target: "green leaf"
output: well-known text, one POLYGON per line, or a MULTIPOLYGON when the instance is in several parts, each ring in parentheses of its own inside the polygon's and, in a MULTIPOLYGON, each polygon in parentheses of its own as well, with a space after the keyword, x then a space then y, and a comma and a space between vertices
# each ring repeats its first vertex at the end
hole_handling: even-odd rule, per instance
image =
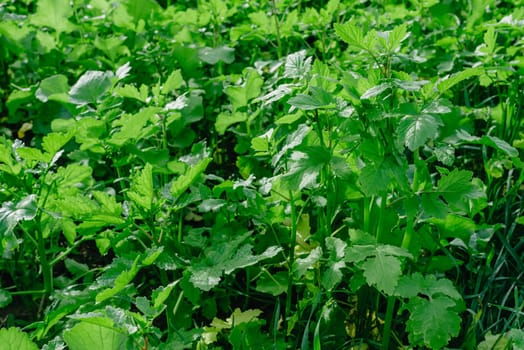
POLYGON ((299 279, 304 276, 307 270, 315 267, 319 261, 322 256, 322 247, 317 247, 310 251, 307 257, 303 258, 296 258, 293 264, 292 270, 294 273, 296 278, 299 279))
POLYGON ((244 239, 238 238, 236 242, 234 241, 219 243, 206 249, 205 255, 205 259, 192 263, 190 267, 191 274, 190 281, 196 287, 204 291, 209 291, 221 281, 222 274, 230 274, 235 270, 251 266, 262 260, 270 258, 275 256, 281 252, 283 248, 274 246, 268 248, 262 253, 258 255, 253 255, 251 244, 246 244, 238 246, 238 242, 244 239))
POLYGON ((206 169, 210 162, 211 162, 212 158, 205 158, 188 168, 185 174, 181 175, 172 183, 171 188, 171 194, 176 198, 180 197, 196 180, 206 169))
POLYGON ((0 328, 0 341, 3 350, 38 350, 38 347, 30 340, 29 336, 18 328, 13 327, 9 328, 0 328))
POLYGON ((266 293, 275 296, 285 293, 287 291, 289 278, 288 273, 283 271, 280 271, 274 274, 270 274, 269 272, 263 273, 256 283, 256 290, 262 293, 266 293))
POLYGON ((155 309, 159 309, 162 305, 164 305, 174 287, 179 283, 179 280, 177 280, 173 282, 164 287, 160 287, 154 290, 152 294, 152 298, 153 306, 155 309))
POLYGON ((397 287, 394 294, 404 298, 413 298, 421 294, 426 296, 431 299, 440 296, 445 296, 457 301, 462 299, 461 295, 457 290, 449 279, 443 278, 437 279, 436 275, 428 275, 424 276, 420 273, 417 272, 409 276, 403 276, 399 279, 397 287))
POLYGON ((12 302, 12 295, 8 291, 4 289, 0 289, 0 308, 6 307, 8 305, 12 302))
POLYGON ((148 107, 141 109, 137 114, 125 114, 119 119, 114 121, 113 124, 114 128, 121 126, 120 130, 114 132, 108 142, 112 145, 121 147, 122 146, 130 141, 140 139, 145 131, 144 131, 146 124, 154 118, 155 114, 159 112, 161 109, 157 107, 148 107))
POLYGON ((154 191, 152 171, 152 165, 147 162, 143 169, 136 174, 132 179, 131 187, 128 193, 129 198, 137 205, 147 211, 151 211, 153 205, 154 197, 154 191))
POLYGON ((119 96, 126 98, 130 98, 135 99, 144 103, 147 103, 148 95, 148 88, 145 84, 140 86, 140 90, 136 88, 136 87, 132 85, 127 84, 123 86, 118 86, 114 89, 114 93, 119 96))
POLYGON ((249 102, 260 95, 262 84, 263 86, 263 80, 255 69, 247 69, 244 73, 244 81, 242 85, 234 86, 230 86, 226 87, 225 92, 228 96, 233 106, 233 110, 235 111, 243 107, 247 106, 249 102))
POLYGON ((10 256, 11 252, 18 247, 19 243, 13 233, 14 227, 21 221, 25 221, 32 220, 36 217, 38 209, 36 199, 36 195, 32 194, 23 198, 15 204, 11 201, 3 203, 0 209, 0 234, 2 253, 5 257, 10 256))
POLYGON ((43 138, 42 147, 51 157, 55 157, 55 156, 71 139, 74 134, 70 132, 63 134, 65 133, 58 133, 54 132, 48 134, 43 138))
POLYGON ((459 335, 461 320, 456 311, 452 309, 457 305, 454 301, 447 297, 436 297, 431 299, 415 298, 410 300, 407 305, 407 308, 410 312, 410 317, 406 324, 409 334, 410 343, 413 345, 418 344, 425 345, 433 349, 440 349, 447 345, 451 338, 459 335))
POLYGON ((429 139, 435 139, 438 135, 438 127, 442 125, 442 123, 434 117, 428 114, 424 114, 422 115, 408 115, 402 118, 399 124, 397 131, 399 140, 403 143, 412 151, 424 145, 429 139))
POLYGON ((184 80, 180 69, 177 69, 172 72, 168 77, 166 81, 163 85, 161 89, 161 93, 166 94, 171 93, 177 90, 184 84, 184 80))
POLYGON ((125 289, 130 282, 134 279, 140 268, 138 262, 141 256, 137 256, 133 262, 129 270, 121 271, 114 281, 114 286, 106 289, 100 292, 96 296, 96 302, 99 303, 104 301, 114 296, 125 289))
POLYGON ((368 284, 375 286, 378 290, 383 292, 388 295, 392 295, 394 292, 398 282, 398 280, 401 275, 401 261, 396 257, 380 253, 377 253, 375 257, 369 258, 363 263, 362 268, 364 271, 364 275, 368 284))
POLYGON ((234 53, 236 53, 234 49, 227 46, 224 46, 215 48, 206 47, 200 50, 198 55, 201 60, 209 64, 214 65, 221 61, 225 63, 230 64, 234 62, 235 57, 234 53))
POLYGON ((300 94, 288 100, 289 104, 297 108, 304 110, 311 110, 327 108, 333 108, 335 105, 335 101, 332 95, 326 91, 319 87, 311 86, 310 89, 311 95, 300 94))
POLYGON ((284 70, 284 77, 296 79, 302 78, 306 77, 311 69, 311 65, 312 57, 306 57, 306 50, 303 50, 287 55, 284 70))
POLYGON ((364 40, 364 34, 361 27, 354 24, 350 22, 347 22, 343 24, 335 23, 334 26, 336 34, 344 41, 348 44, 354 46, 358 48, 363 48, 367 45, 364 40))
POLYGON ((473 173, 471 171, 455 169, 447 175, 443 176, 438 182, 437 191, 448 203, 457 207, 461 207, 465 199, 471 199, 480 198, 483 193, 480 188, 471 181, 473 173))
POLYGON ((386 190, 390 183, 390 176, 387 170, 382 166, 378 166, 372 163, 366 165, 361 171, 359 175, 359 182, 361 186, 363 192, 368 196, 375 195, 386 190))
POLYGON ((50 100, 53 101, 64 102, 68 102, 68 95, 69 87, 67 77, 61 74, 57 74, 44 79, 41 81, 39 86, 35 93, 36 98, 45 103, 50 100))
POLYGON ((86 71, 73 86, 69 92, 70 100, 71 103, 79 105, 92 104, 96 104, 100 99, 109 89, 112 85, 111 79, 114 75, 110 72, 94 71, 86 71))
POLYGON ((234 124, 247 121, 248 117, 247 113, 241 112, 237 112, 231 113, 227 112, 223 112, 217 116, 215 124, 215 128, 220 135, 224 134, 228 127, 234 124))
POLYGON ((472 77, 481 75, 484 73, 483 68, 479 67, 473 68, 468 68, 458 73, 448 76, 441 80, 437 84, 437 88, 440 93, 442 93, 450 89, 455 85, 463 81, 472 77))
POLYGON ((73 15, 73 9, 69 0, 39 0, 36 13, 30 18, 30 22, 35 26, 48 27, 53 29, 59 33, 64 32, 70 32, 75 29, 74 24, 67 19, 73 15))
MULTIPOLYGON (((82 321, 69 330, 65 330, 63 334, 64 339, 70 350, 90 350, 94 349, 101 350, 122 350, 126 349, 125 344, 127 339, 127 335, 121 332, 117 331, 110 327, 91 323, 87 321, 82 321)), ((108 323, 113 323, 112 319, 107 319, 108 323)))
POLYGON ((293 151, 289 161, 289 170, 282 178, 291 191, 298 190, 308 187, 314 187, 318 182, 317 178, 323 166, 330 161, 330 153, 324 148, 316 146, 309 146, 311 147, 304 148, 303 151, 293 151))
POLYGON ((366 91, 365 92, 360 98, 361 99, 369 99, 377 96, 388 89, 392 87, 390 83, 383 83, 378 85, 374 86, 366 91))

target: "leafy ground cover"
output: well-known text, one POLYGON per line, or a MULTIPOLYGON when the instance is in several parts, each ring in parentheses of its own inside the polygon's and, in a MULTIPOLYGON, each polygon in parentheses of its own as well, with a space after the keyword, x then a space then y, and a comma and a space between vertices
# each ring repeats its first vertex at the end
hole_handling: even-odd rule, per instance
POLYGON ((198 1, 108 0, 19 0, 0 3, 0 254, 0 342, 10 349, 443 349, 524 349, 524 204, 523 199, 524 7, 521 1, 397 1, 204 0, 198 1))

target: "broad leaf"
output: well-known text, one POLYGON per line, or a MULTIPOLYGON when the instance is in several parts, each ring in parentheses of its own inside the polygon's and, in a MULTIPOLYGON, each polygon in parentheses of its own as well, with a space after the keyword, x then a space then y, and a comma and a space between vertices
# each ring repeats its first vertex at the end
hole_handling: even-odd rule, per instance
MULTIPOLYGON (((94 349, 101 350, 125 350, 125 343, 127 339, 127 335, 121 332, 115 330, 110 327, 91 323, 87 321, 83 321, 68 330, 64 331, 63 336, 70 350, 90 350, 94 349)), ((113 320, 107 319, 110 324, 113 320)))
POLYGON ((248 119, 247 113, 237 112, 232 113, 224 112, 218 115, 216 119, 215 126, 216 131, 221 135, 223 135, 229 126, 233 125, 237 123, 244 122, 248 119))
POLYGON ((73 15, 73 9, 69 0, 39 0, 36 13, 30 18, 30 22, 34 25, 44 27, 48 27, 53 29, 59 33, 64 32, 71 32, 75 27, 73 23, 67 19, 73 15))
POLYGON ((396 257, 383 254, 377 254, 376 256, 366 260, 362 266, 367 283, 388 295, 392 295, 395 290, 399 278, 401 274, 401 261, 396 257))
POLYGON ((260 292, 270 294, 274 296, 277 296, 286 292, 288 287, 289 277, 287 272, 281 271, 274 274, 267 272, 262 274, 260 278, 257 280, 255 289, 260 292))
POLYGON ((438 182, 437 192, 451 205, 458 208, 462 208, 465 200, 470 199, 480 198, 483 194, 482 190, 477 185, 472 182, 472 177, 473 173, 471 171, 455 169, 447 175, 443 176, 438 182))
POLYGON ((203 61, 209 64, 214 65, 221 61, 225 63, 230 64, 234 62, 235 56, 234 57, 235 50, 227 46, 224 46, 215 48, 206 47, 200 50, 199 54, 199 58, 203 61))
POLYGON ((289 99, 288 103, 293 106, 300 109, 305 110, 312 110, 326 108, 333 108, 335 105, 335 101, 332 95, 326 91, 321 88, 312 86, 310 89, 311 95, 300 94, 294 97, 289 99))
POLYGON ((64 102, 68 102, 68 95, 69 87, 67 77, 61 74, 59 74, 43 79, 41 82, 38 89, 36 90, 35 95, 39 100, 45 103, 50 100, 55 101, 64 102))
POLYGON ((73 86, 69 92, 70 102, 79 105, 90 104, 95 104, 99 101, 100 97, 106 93, 112 85, 111 79, 114 75, 110 72, 92 71, 86 71, 73 86))
POLYGON ((424 145, 429 139, 435 139, 438 135, 438 127, 442 125, 442 123, 434 117, 428 114, 424 114, 422 115, 408 115, 402 118, 399 124, 397 131, 399 140, 404 144, 412 151, 424 145))
POLYGON ((37 350, 38 348, 30 339, 28 335, 18 328, 12 327, 10 328, 0 328, 0 344, 2 344, 2 350, 37 350))
POLYGON ((406 324, 409 333, 409 337, 411 344, 422 344, 434 349, 440 349, 447 345, 451 338, 459 335, 461 320, 456 311, 452 309, 457 305, 454 301, 447 297, 436 297, 431 299, 415 298, 410 300, 407 305, 407 308, 410 312, 410 317, 406 324))

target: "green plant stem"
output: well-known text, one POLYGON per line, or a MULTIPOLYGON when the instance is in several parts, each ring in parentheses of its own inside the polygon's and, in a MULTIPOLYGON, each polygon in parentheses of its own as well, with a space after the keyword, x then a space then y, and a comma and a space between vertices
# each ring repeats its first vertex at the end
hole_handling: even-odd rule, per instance
POLYGON ((297 226, 296 209, 293 194, 289 191, 290 204, 291 210, 291 231, 289 247, 289 268, 288 285, 286 299, 285 313, 286 323, 288 318, 291 314, 291 308, 293 288, 293 281, 294 283, 292 268, 294 263, 295 257, 295 250, 297 231, 297 226))
POLYGON ((49 263, 47 256, 46 246, 42 231, 39 226, 36 233, 37 239, 37 244, 38 242, 37 248, 39 256, 40 263, 42 270, 44 284, 44 288, 46 295, 50 295, 53 290, 53 267, 49 263))
POLYGON ((282 57, 282 47, 281 43, 280 26, 279 20, 277 16, 276 0, 272 0, 271 2, 272 6, 272 12, 275 24, 277 44, 277 55, 279 59, 282 57))
POLYGON ((384 228, 384 218, 386 213, 387 195, 386 193, 382 193, 380 196, 380 207, 376 232, 376 239, 378 243, 383 242, 384 240, 384 234, 386 230, 384 228))
POLYGON ((387 306, 385 320, 383 336, 382 344, 381 349, 383 350, 387 350, 390 348, 389 345, 391 336, 392 326, 393 315, 395 306, 396 298, 393 296, 388 296, 387 301, 387 306))

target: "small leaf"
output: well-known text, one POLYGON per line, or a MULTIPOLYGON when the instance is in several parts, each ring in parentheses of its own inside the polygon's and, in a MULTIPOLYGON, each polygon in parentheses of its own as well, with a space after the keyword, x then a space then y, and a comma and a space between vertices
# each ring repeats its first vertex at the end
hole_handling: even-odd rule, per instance
POLYGON ((350 22, 347 22, 343 24, 335 23, 334 26, 336 34, 344 41, 348 44, 354 46, 358 48, 365 48, 364 34, 360 26, 358 26, 350 22))
POLYGON ((143 169, 134 176, 133 176, 130 190, 128 193, 129 198, 137 205, 142 208, 148 211, 152 209, 154 197, 154 190, 152 172, 152 165, 147 162, 143 169))
POLYGON ((171 93, 177 90, 184 84, 184 80, 180 69, 177 69, 172 72, 168 77, 166 81, 163 85, 161 89, 161 93, 166 94, 171 93))
POLYGON ((8 305, 12 302, 12 295, 8 291, 4 289, 0 289, 0 308, 6 307, 8 305))
POLYGON ((306 50, 302 50, 297 52, 290 54, 286 57, 286 61, 285 65, 284 76, 288 78, 304 78, 308 74, 311 69, 311 64, 312 58, 310 57, 306 58, 306 50))
POLYGON ((482 190, 477 185, 472 182, 472 177, 473 173, 471 171, 455 169, 447 175, 443 176, 438 182, 437 192, 443 196, 448 203, 460 208, 466 199, 470 199, 481 198, 483 194, 482 190))
POLYGON ((140 268, 138 265, 138 262, 141 256, 137 256, 133 262, 129 270, 121 271, 118 276, 114 280, 114 286, 106 289, 100 292, 96 296, 96 302, 100 303, 114 296, 126 288, 128 284, 132 281, 138 272, 140 268))

